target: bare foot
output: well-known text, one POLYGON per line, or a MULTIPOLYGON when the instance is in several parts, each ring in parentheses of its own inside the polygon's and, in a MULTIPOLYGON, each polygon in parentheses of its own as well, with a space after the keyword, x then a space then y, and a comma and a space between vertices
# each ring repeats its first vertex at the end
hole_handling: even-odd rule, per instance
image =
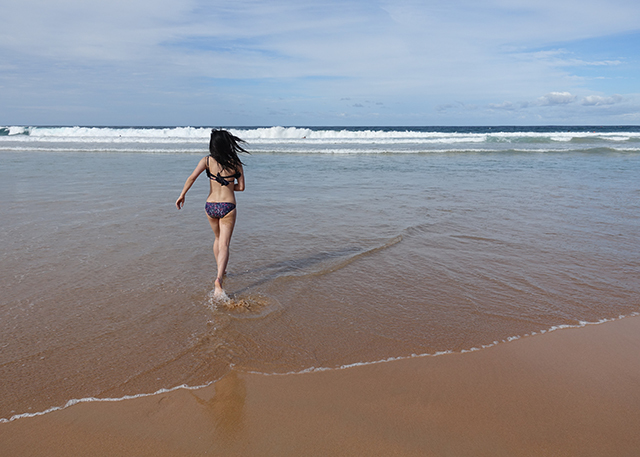
POLYGON ((226 297, 226 293, 222 287, 222 279, 217 277, 214 283, 215 290, 214 291, 214 298, 217 299, 222 299, 226 297))

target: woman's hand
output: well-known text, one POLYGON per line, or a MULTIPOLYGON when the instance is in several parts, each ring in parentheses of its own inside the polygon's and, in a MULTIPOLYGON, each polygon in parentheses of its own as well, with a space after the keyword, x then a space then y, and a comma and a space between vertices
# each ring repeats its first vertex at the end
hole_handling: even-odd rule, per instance
POLYGON ((192 173, 187 179, 183 188, 182 192, 180 196, 176 201, 176 206, 179 211, 184 204, 186 194, 193 184, 199 175, 205 170, 206 166, 206 156, 200 160, 200 161, 192 173))

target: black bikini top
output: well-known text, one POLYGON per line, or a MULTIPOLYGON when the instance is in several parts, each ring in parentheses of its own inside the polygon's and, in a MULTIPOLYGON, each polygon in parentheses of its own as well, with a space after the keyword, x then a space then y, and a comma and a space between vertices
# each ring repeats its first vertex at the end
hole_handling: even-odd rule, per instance
POLYGON ((228 181, 228 179, 236 179, 241 177, 241 173, 237 170, 234 174, 227 176, 221 176, 220 171, 214 176, 209 169, 209 157, 207 157, 207 165, 205 169, 207 175, 210 180, 214 180, 223 186, 229 185, 233 181, 228 181))

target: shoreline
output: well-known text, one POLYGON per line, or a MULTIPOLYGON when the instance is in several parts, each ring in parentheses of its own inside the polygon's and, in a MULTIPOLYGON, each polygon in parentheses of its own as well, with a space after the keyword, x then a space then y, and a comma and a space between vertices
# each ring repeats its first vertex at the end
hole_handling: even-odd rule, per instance
MULTIPOLYGON (((368 362, 356 362, 332 368, 312 367, 297 372, 267 373, 240 370, 243 374, 263 376, 291 376, 315 373, 337 371, 360 367, 405 361, 415 359, 436 357, 457 354, 464 354, 484 350, 498 345, 507 343, 560 330, 585 328, 589 326, 600 325, 633 317, 640 316, 640 312, 611 318, 604 318, 595 322, 582 321, 578 324, 565 324, 552 327, 548 329, 517 336, 513 336, 487 344, 458 351, 447 350, 434 353, 414 354, 407 356, 392 357, 385 359, 368 362)), ((128 395, 121 397, 90 397, 68 400, 63 406, 53 406, 45 410, 32 413, 27 412, 19 413, 7 418, 0 418, 0 424, 9 423, 19 420, 38 417, 64 410, 79 404, 86 403, 120 402, 166 394, 181 390, 195 391, 209 387, 220 380, 215 380, 204 384, 192 386, 184 384, 168 388, 162 388, 157 391, 128 395)))
POLYGON ((640 316, 636 315, 599 324, 545 332, 474 351, 447 353, 447 357, 422 356, 337 369, 273 376, 234 371, 211 385, 197 389, 185 388, 118 401, 81 402, 48 414, 0 423, 0 443, 9 455, 133 455, 273 455, 596 455, 636 455, 640 450, 640 439, 635 432, 640 426, 640 316))

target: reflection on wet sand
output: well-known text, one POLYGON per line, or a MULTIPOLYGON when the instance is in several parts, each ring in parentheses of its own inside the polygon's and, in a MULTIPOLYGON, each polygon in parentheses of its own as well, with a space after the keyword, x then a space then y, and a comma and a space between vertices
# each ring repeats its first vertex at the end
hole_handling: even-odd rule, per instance
POLYGON ((218 436, 223 439, 230 440, 236 438, 243 428, 243 409, 245 404, 246 394, 246 389, 244 380, 239 377, 236 372, 232 371, 227 375, 216 383, 214 396, 208 399, 204 399, 199 396, 193 391, 189 391, 199 405, 203 406, 203 411, 211 420, 215 426, 215 430, 218 436))

